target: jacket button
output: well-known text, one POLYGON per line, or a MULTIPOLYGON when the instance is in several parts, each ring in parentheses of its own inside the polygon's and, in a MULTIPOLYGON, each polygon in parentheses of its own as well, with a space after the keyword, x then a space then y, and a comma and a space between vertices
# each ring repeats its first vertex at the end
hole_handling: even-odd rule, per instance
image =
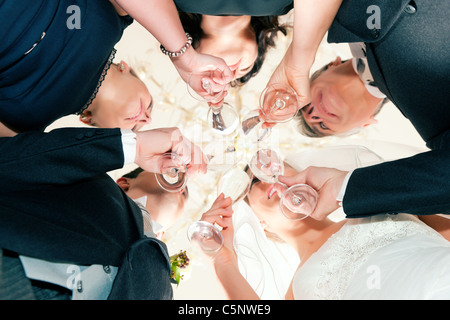
POLYGON ((111 273, 111 269, 109 265, 107 265, 103 266, 103 268, 104 272, 108 274, 111 273))
POLYGON ((378 29, 371 29, 371 36, 375 39, 377 39, 378 38, 380 34, 380 30, 378 29))
POLYGON ((80 293, 82 293, 83 289, 82 282, 80 279, 78 282, 77 280, 76 287, 77 291, 80 293))
POLYGON ((409 14, 413 14, 416 13, 417 9, 417 7, 414 1, 410 1, 408 5, 404 8, 404 11, 409 14))

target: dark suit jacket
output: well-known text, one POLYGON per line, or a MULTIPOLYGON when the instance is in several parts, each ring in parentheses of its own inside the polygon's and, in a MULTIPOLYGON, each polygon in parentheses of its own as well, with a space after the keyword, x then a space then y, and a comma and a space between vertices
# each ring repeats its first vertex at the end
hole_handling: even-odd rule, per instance
POLYGON ((450 13, 450 0, 376 0, 344 0, 342 5, 328 33, 328 42, 365 42, 367 46, 367 56, 371 72, 377 85, 411 122, 432 151, 412 157, 357 170, 352 174, 343 202, 344 209, 348 217, 356 217, 384 213, 395 213, 402 212, 418 214, 450 213, 450 40, 450 23, 448 17, 450 13), (379 29, 369 28, 366 23, 372 12, 367 13, 367 9, 371 4, 380 7, 381 25, 379 29))
POLYGON ((0 138, 0 247, 24 255, 56 262, 63 262, 84 265, 98 264, 119 266, 119 270, 110 298, 125 299, 172 299, 172 290, 170 282, 170 263, 165 245, 157 240, 144 237, 142 215, 139 208, 116 184, 105 172, 123 167, 123 155, 120 129, 65 128, 54 130, 50 133, 32 132, 22 133, 13 138, 0 138))

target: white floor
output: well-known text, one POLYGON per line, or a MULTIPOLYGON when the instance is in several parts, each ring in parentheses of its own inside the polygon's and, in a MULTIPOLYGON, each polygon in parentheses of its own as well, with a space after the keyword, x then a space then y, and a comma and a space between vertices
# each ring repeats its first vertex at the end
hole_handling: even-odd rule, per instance
MULTIPOLYGON (((179 126, 190 139, 202 146, 207 146, 209 142, 214 141, 211 134, 203 128, 202 122, 206 114, 207 107, 194 101, 187 93, 185 84, 181 80, 168 58, 159 51, 159 43, 136 22, 126 30, 122 40, 116 47, 118 51, 116 61, 124 60, 136 69, 146 83, 156 102, 152 116, 153 122, 148 128, 179 126)), ((290 153, 328 145, 357 144, 366 145, 386 159, 397 158, 425 150, 424 143, 411 125, 392 104, 387 104, 377 118, 380 122, 354 137, 346 139, 330 138, 318 140, 308 139, 295 133, 295 129, 288 124, 284 125, 273 134, 275 141, 284 156, 290 153)), ((218 176, 218 172, 212 172, 202 177, 195 177, 189 181, 190 195, 184 219, 168 233, 166 239, 170 252, 174 253, 189 247, 185 233, 186 227, 190 222, 196 220, 209 206, 216 196, 215 182, 218 176)), ((202 258, 191 255, 192 266, 182 282, 175 290, 175 299, 221 299, 225 298, 212 269, 202 258)), ((278 49, 270 51, 266 62, 260 73, 238 92, 231 96, 233 103, 242 116, 247 111, 257 107, 259 96, 274 68, 283 55, 290 38, 279 39, 278 49)), ((331 61, 338 55, 345 59, 351 56, 346 45, 330 45, 324 42, 317 57, 315 68, 331 61)), ((61 126, 83 126, 76 117, 70 116, 56 122, 49 129, 61 126)), ((242 144, 236 153, 244 156, 248 146, 242 144)), ((115 177, 130 168, 125 168, 109 174, 115 177)), ((240 161, 236 157, 233 161, 240 161)))

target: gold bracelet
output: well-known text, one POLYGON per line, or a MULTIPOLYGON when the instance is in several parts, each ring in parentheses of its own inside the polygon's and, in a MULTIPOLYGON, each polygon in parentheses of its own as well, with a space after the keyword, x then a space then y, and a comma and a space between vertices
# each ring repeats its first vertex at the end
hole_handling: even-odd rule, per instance
POLYGON ((166 49, 163 45, 160 45, 160 48, 163 54, 167 55, 171 57, 177 57, 185 53, 185 52, 191 45, 193 40, 190 34, 188 33, 186 33, 187 41, 186 43, 179 51, 175 52, 171 52, 166 49))

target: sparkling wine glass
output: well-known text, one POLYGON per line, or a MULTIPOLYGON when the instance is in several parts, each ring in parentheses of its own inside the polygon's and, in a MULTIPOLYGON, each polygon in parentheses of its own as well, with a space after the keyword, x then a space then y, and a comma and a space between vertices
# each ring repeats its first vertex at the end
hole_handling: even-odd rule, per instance
POLYGON ((260 149, 255 154, 250 161, 249 166, 253 174, 259 179, 264 182, 281 186, 283 192, 280 198, 280 207, 281 211, 285 217, 291 220, 300 220, 309 216, 312 212, 317 204, 318 196, 317 192, 311 187, 305 184, 297 184, 288 188, 287 186, 278 181, 278 177, 284 173, 284 167, 283 162, 274 150, 266 149, 260 149))
MULTIPOLYGON (((259 109, 253 110, 246 114, 242 123, 242 130, 245 135, 247 135, 258 125, 264 122, 279 123, 290 121, 295 115, 298 112, 299 106, 298 96, 293 88, 289 86, 281 84, 272 84, 264 89, 260 97, 260 105, 259 109)), ((258 142, 270 136, 271 128, 266 128, 258 138, 258 142)))
POLYGON ((239 121, 239 116, 232 106, 228 103, 222 103, 219 107, 215 104, 224 99, 227 94, 227 87, 230 85, 224 81, 225 77, 223 73, 220 69, 215 69, 199 72, 195 72, 190 75, 187 86, 189 94, 195 99, 199 101, 205 101, 210 104, 210 108, 208 112, 207 119, 208 126, 216 133, 227 135, 238 127, 239 121))
POLYGON ((197 221, 189 226, 187 231, 187 235, 190 242, 200 247, 204 252, 212 254, 220 250, 223 245, 224 241, 223 237, 219 229, 212 224, 208 222, 204 221, 197 221))
MULTIPOLYGON (((191 224, 188 229, 188 237, 189 241, 193 242, 197 245, 204 251, 208 253, 216 253, 223 245, 223 238, 219 229, 211 223, 204 221, 198 221, 191 224)), ((218 186, 218 194, 224 193, 225 197, 231 197, 233 204, 245 197, 249 190, 251 181, 250 176, 243 170, 237 167, 234 167, 223 175, 220 180, 218 186)))
POLYGON ((218 194, 223 193, 225 197, 230 197, 233 203, 235 203, 244 198, 247 194, 250 188, 251 178, 247 172, 238 167, 235 167, 223 174, 219 181, 218 186, 218 194))
POLYGON ((184 189, 187 183, 188 177, 188 171, 187 166, 180 156, 175 153, 165 153, 158 158, 157 165, 159 169, 159 173, 155 173, 155 177, 160 187, 169 192, 178 192, 184 189))

